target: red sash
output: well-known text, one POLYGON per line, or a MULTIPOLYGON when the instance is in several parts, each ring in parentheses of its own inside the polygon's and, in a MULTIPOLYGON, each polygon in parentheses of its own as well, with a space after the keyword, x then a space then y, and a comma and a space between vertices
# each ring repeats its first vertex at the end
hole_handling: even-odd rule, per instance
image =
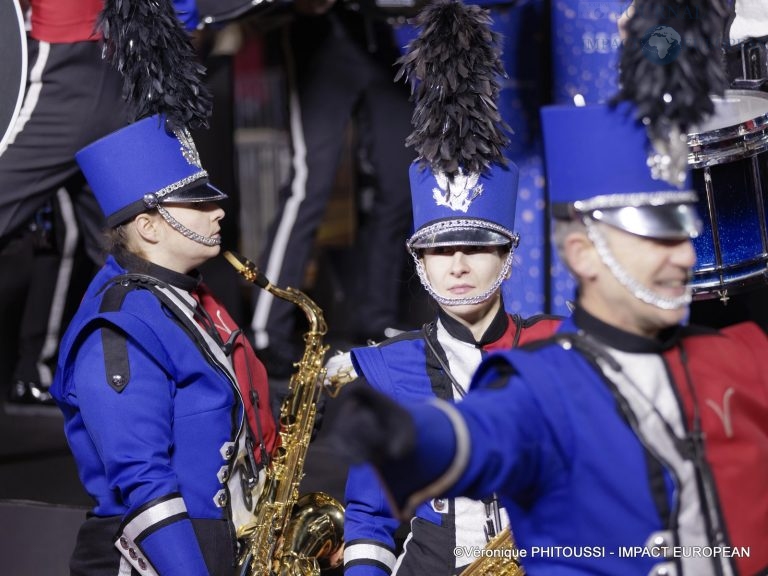
POLYGON ((756 324, 742 323, 722 330, 720 335, 693 336, 684 340, 691 386, 688 385, 683 363, 678 349, 669 350, 665 355, 683 405, 690 430, 693 422, 694 406, 698 406, 705 447, 705 457, 713 473, 720 504, 725 520, 725 528, 730 546, 749 547, 749 557, 735 558, 739 574, 750 575, 768 568, 768 443, 768 338, 756 324))
MULTIPOLYGON (((268 380, 265 368, 256 355, 250 343, 244 334, 240 333, 234 341, 231 356, 238 383, 245 405, 248 423, 253 433, 257 444, 261 433, 267 452, 271 455, 278 438, 270 404, 268 380), (251 386, 257 395, 257 407, 251 403, 251 386)), ((224 307, 213 295, 205 285, 201 284, 196 291, 195 295, 201 305, 209 315, 222 340, 227 343, 238 327, 224 307)), ((258 446, 254 447, 257 461, 261 461, 258 446)))

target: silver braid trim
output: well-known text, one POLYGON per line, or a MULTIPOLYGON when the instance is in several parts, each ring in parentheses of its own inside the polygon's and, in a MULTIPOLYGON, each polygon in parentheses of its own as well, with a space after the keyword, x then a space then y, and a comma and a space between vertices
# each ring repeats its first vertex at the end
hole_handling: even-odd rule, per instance
POLYGON ((607 245, 604 237, 599 231, 592 218, 584 218, 588 236, 595 246, 601 260, 620 284, 626 288, 635 298, 663 310, 675 310, 689 305, 692 300, 691 287, 687 285, 685 295, 673 298, 669 298, 661 295, 648 288, 634 278, 616 261, 607 245))
MULTIPOLYGON (((411 236, 407 243, 409 250, 412 250, 412 246, 420 239, 434 235, 447 230, 452 231, 474 230, 479 229, 486 229, 497 233, 508 238, 511 244, 513 250, 518 246, 520 239, 519 234, 511 231, 505 227, 487 220, 475 219, 451 219, 437 222, 419 230, 411 236)), ((445 245, 456 245, 456 242, 450 242, 443 244, 438 242, 431 245, 430 247, 437 247, 445 245)))
POLYGON ((196 242, 206 246, 216 246, 221 244, 221 240, 222 239, 204 236, 193 231, 186 227, 173 217, 165 208, 159 205, 156 208, 165 221, 175 230, 182 234, 184 236, 196 242))
POLYGON ((697 192, 689 190, 682 191, 668 190, 670 191, 644 192, 603 195, 573 202, 574 211, 580 213, 587 213, 599 209, 619 208, 630 206, 660 206, 672 204, 680 204, 697 203, 697 192))
POLYGON ((511 248, 503 265, 493 285, 487 290, 481 294, 476 296, 464 298, 447 298, 438 294, 434 289, 427 277, 426 272, 421 261, 418 257, 415 251, 411 251, 419 278, 423 286, 433 299, 440 304, 446 306, 451 306, 472 305, 481 303, 487 300, 495 294, 504 280, 508 275, 511 269, 514 252, 511 248))
POLYGON ((155 196, 160 200, 165 196, 175 191, 191 184, 203 178, 208 178, 208 174, 206 170, 202 170, 186 177, 181 180, 169 185, 154 193, 155 196))

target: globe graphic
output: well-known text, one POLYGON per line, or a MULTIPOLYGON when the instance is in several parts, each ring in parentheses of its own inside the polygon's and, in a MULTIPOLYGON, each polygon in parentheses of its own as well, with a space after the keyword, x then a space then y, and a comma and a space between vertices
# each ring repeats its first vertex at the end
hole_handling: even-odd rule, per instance
POLYGON ((677 31, 667 26, 659 25, 649 29, 643 36, 641 40, 643 55, 650 61, 659 65, 665 65, 674 61, 680 53, 682 46, 681 38, 677 31))

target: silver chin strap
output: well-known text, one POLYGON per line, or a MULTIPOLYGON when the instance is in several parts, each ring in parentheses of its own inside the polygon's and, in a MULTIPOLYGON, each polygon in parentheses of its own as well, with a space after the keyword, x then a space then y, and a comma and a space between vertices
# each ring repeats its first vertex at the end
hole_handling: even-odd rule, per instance
POLYGON ((429 281, 425 270, 421 261, 418 257, 416 251, 412 249, 411 254, 415 262, 417 273, 422 284, 432 298, 440 304, 446 306, 454 306, 478 304, 487 300, 497 291, 501 284, 508 275, 511 268, 514 250, 510 249, 503 265, 494 283, 486 291, 479 295, 465 298, 447 298, 438 294, 434 289, 429 281))
POLYGON ((184 236, 196 242, 209 247, 216 246, 221 244, 221 238, 216 238, 204 236, 193 231, 186 227, 177 220, 164 208, 159 203, 156 207, 158 211, 165 221, 175 230, 184 236))
POLYGON ((686 291, 682 296, 671 298, 660 295, 644 285, 633 277, 616 261, 607 245, 605 238, 599 231, 594 221, 588 217, 583 217, 589 238, 595 246, 601 260, 620 284, 624 286, 635 298, 663 310, 675 310, 689 305, 692 300, 692 294, 690 286, 686 286, 686 291))

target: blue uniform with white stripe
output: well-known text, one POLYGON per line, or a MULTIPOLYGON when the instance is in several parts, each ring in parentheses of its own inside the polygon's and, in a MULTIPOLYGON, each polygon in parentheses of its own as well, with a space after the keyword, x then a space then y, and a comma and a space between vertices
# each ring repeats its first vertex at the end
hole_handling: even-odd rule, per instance
POLYGON ((768 501, 763 494, 768 469, 756 454, 765 452, 768 406, 765 383, 765 336, 755 326, 740 325, 727 332, 682 328, 662 342, 620 332, 577 309, 574 319, 565 322, 556 340, 540 345, 535 352, 509 351, 491 357, 479 368, 474 389, 460 405, 412 405, 409 410, 417 429, 417 448, 394 466, 383 466, 382 473, 397 502, 415 504, 436 494, 479 497, 497 492, 510 516, 525 571, 534 576, 678 574, 682 575, 763 574, 768 565, 761 546, 768 531, 768 501))
MULTIPOLYGON (((396 573, 400 576, 428 574, 437 576, 457 574, 475 558, 456 556, 452 551, 458 546, 481 547, 486 544, 485 528, 492 517, 484 504, 464 498, 452 499, 435 498, 419 506, 401 556, 397 557, 396 532, 400 523, 390 514, 384 494, 372 468, 368 466, 352 466, 349 472, 346 490, 345 539, 345 574, 353 576, 382 576, 396 573)), ((352 355, 358 375, 374 388, 399 401, 409 402, 436 396, 451 401, 459 397, 435 354, 440 354, 443 363, 451 372, 459 386, 468 387, 471 376, 488 351, 506 348, 551 335, 557 322, 538 316, 527 320, 506 314, 502 307, 481 340, 476 342, 470 331, 441 310, 438 322, 427 325, 424 331, 409 332, 373 347, 354 349, 352 355)))
MULTIPOLYGON (((245 426, 242 399, 225 355, 206 344, 206 338, 172 309, 174 301, 195 308, 191 294, 200 280, 143 262, 157 283, 115 283, 113 279, 129 271, 111 256, 91 285, 63 341, 57 373, 52 392, 64 414, 66 435, 78 465, 82 483, 97 503, 80 533, 73 559, 73 574, 129 574, 132 566, 138 573, 186 576, 231 573, 235 554, 230 501, 240 499, 226 483, 242 453, 240 440, 245 426), (173 299, 164 303, 158 298, 157 286, 173 299)), ((132 256, 127 265, 136 273, 138 259, 132 256)))

